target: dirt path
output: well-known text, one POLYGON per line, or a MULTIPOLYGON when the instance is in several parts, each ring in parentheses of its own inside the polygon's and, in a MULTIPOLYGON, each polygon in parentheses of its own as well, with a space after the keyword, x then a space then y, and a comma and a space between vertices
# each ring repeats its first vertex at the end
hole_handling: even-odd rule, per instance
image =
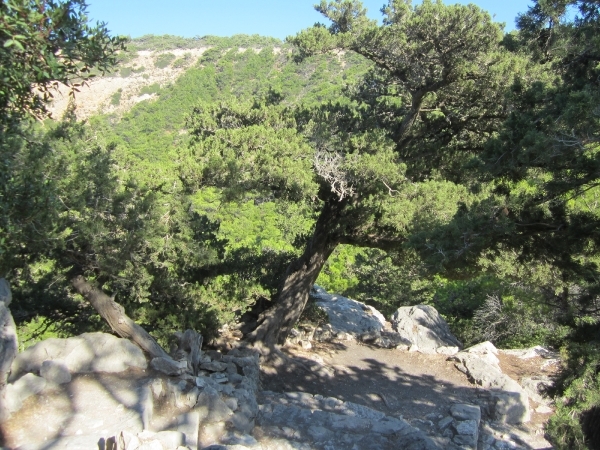
MULTIPOLYGON (((470 382, 464 374, 456 369, 453 362, 443 355, 433 355, 378 348, 352 341, 332 344, 318 344, 311 350, 302 350, 298 347, 288 348, 288 352, 295 360, 313 368, 310 372, 294 364, 286 364, 279 367, 263 367, 262 378, 263 389, 278 392, 302 391, 357 403, 379 410, 390 416, 402 417, 425 431, 435 432, 435 422, 448 414, 449 407, 454 403, 486 404, 484 391, 470 382), (315 370, 315 361, 321 364, 321 370, 315 370)), ((544 361, 540 358, 524 360, 508 355, 500 355, 500 365, 503 372, 519 381, 520 377, 543 374, 550 375, 556 371, 556 367, 539 370, 544 361)), ((531 436, 532 448, 548 448, 548 444, 543 438, 543 428, 550 414, 540 414, 533 411, 537 404, 530 402, 532 410, 532 421, 518 427, 521 432, 531 436)))
POLYGON ((329 396, 365 405, 393 415, 400 414, 406 418, 421 418, 431 413, 444 414, 452 403, 463 402, 476 402, 480 390, 469 382, 444 355, 428 355, 383 349, 349 341, 342 344, 321 344, 311 352, 290 350, 296 359, 310 361, 321 357, 324 363, 335 371, 332 377, 317 373, 309 373, 294 366, 284 366, 277 369, 276 373, 263 373, 263 388, 279 392, 288 391, 302 391, 329 396))

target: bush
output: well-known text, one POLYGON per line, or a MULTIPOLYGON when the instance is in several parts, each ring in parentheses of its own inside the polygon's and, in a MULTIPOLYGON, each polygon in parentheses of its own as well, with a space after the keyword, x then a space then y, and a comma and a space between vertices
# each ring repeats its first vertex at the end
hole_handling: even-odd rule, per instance
POLYGON ((175 54, 169 53, 162 53, 157 56, 154 63, 155 67, 160 68, 158 69, 163 69, 169 66, 176 58, 175 54))
POLYGON ((175 60, 172 64, 173 68, 182 68, 186 66, 190 63, 191 58, 191 54, 189 53, 185 53, 182 57, 175 60))
POLYGON ((120 102, 122 94, 122 89, 118 89, 111 97, 110 105, 117 106, 121 103, 120 102))
POLYGON ((144 95, 146 94, 150 95, 157 94, 160 90, 160 86, 158 83, 154 83, 154 84, 142 87, 140 91, 140 95, 144 95))
POLYGON ((131 67, 124 67, 122 68, 121 68, 119 73, 122 78, 126 78, 130 76, 132 74, 133 70, 131 67))
POLYGON ((556 413, 550 419, 547 426, 547 432, 553 444, 558 450, 575 449, 595 449, 600 448, 600 437, 598 433, 600 425, 600 342, 589 342, 571 343, 563 349, 563 355, 566 365, 557 383, 557 392, 560 396, 556 400, 556 413))

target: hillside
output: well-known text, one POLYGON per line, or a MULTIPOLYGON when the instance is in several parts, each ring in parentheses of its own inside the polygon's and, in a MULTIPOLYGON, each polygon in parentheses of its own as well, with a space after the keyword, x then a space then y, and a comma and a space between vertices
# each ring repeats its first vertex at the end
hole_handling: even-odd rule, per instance
MULTIPOLYGON (((499 349, 542 347, 563 358, 561 369, 551 373, 555 413, 546 424, 549 438, 561 449, 597 447, 600 404, 600 204, 599 57, 600 11, 596 1, 539 2, 518 18, 518 29, 507 34, 489 13, 475 5, 391 1, 381 22, 369 19, 360 1, 323 1, 316 8, 331 25, 316 24, 283 41, 263 36, 202 37, 146 36, 131 41, 111 35, 104 23, 87 24, 84 2, 39 0, 47 9, 22 1, 0 9, 5 32, 0 38, 0 235, 0 318, 10 332, 1 374, 7 378, 15 353, 51 337, 68 338, 86 333, 112 332, 135 341, 167 375, 180 372, 174 343, 188 356, 190 389, 199 370, 200 346, 217 347, 238 339, 264 371, 286 369, 285 344, 310 349, 316 330, 336 341, 338 323, 366 325, 381 317, 378 336, 368 327, 352 335, 365 344, 416 352, 427 329, 409 346, 399 333, 421 328, 403 321, 407 310, 431 324, 443 324, 441 335, 453 337, 435 355, 489 341, 499 349), (73 83, 97 74, 70 99, 65 88, 51 92, 57 82, 73 83), (316 285, 349 299, 325 309, 316 285), (363 314, 359 320, 342 318, 349 308, 363 314)), ((450 412, 438 429, 459 445, 466 435, 477 440, 476 423, 489 405, 498 421, 525 422, 526 397, 492 357, 491 370, 468 351, 454 354, 454 367, 491 392, 477 419, 450 412), (517 412, 510 406, 511 392, 519 397, 517 412)), ((223 354, 207 357, 207 379, 238 379, 239 369, 219 362, 223 354)), ((267 417, 280 408, 293 416, 296 407, 281 396, 266 394, 267 417)), ((327 424, 353 428, 337 406, 327 424)), ((360 423, 370 430, 386 426, 387 418, 380 417, 360 423)), ((321 398, 312 397, 317 415, 329 408, 321 398)), ((330 435, 311 422, 305 431, 330 435)), ((393 421, 395 433, 407 424, 393 421)), ((298 381, 289 377, 286 392, 298 381)), ((440 371, 453 368, 440 360, 440 371)))

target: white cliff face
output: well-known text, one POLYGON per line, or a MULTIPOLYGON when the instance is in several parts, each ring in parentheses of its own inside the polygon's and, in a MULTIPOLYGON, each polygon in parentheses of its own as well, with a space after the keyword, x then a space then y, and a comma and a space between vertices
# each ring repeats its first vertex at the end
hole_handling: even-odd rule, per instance
MULTIPOLYGON (((96 77, 77 90, 74 97, 77 119, 85 119, 97 113, 112 113, 121 114, 127 111, 139 102, 156 98, 154 94, 141 93, 141 90, 145 87, 157 84, 162 87, 173 82, 188 69, 195 64, 208 47, 201 47, 192 49, 177 49, 165 51, 136 51, 134 58, 124 64, 120 64, 116 72, 110 76, 96 77), (176 67, 171 64, 164 68, 155 67, 155 61, 161 54, 174 54, 177 59, 187 57, 184 61, 176 67), (121 95, 118 104, 113 104, 112 99, 120 91, 121 95)), ((71 99, 69 95, 70 89, 64 85, 60 85, 54 92, 54 99, 49 109, 53 118, 58 119, 65 113, 71 99)))

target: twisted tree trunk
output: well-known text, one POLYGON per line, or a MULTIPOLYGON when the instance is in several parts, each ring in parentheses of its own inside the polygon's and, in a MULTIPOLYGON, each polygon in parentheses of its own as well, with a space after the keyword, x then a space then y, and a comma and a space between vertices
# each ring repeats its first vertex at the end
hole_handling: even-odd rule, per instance
POLYGON ((328 258, 339 243, 334 231, 338 222, 338 214, 344 206, 334 203, 325 205, 315 226, 315 230, 302 255, 290 264, 286 271, 280 286, 275 305, 260 315, 259 320, 259 326, 246 337, 249 341, 270 348, 284 344, 287 337, 292 328, 299 319, 306 305, 310 291, 324 265, 328 258))
POLYGON ((108 323, 113 331, 122 337, 131 340, 153 358, 161 357, 170 360, 172 359, 161 346, 145 330, 126 315, 123 307, 115 302, 112 298, 100 290, 95 288, 82 276, 77 276, 71 282, 76 291, 88 300, 98 312, 108 323))

